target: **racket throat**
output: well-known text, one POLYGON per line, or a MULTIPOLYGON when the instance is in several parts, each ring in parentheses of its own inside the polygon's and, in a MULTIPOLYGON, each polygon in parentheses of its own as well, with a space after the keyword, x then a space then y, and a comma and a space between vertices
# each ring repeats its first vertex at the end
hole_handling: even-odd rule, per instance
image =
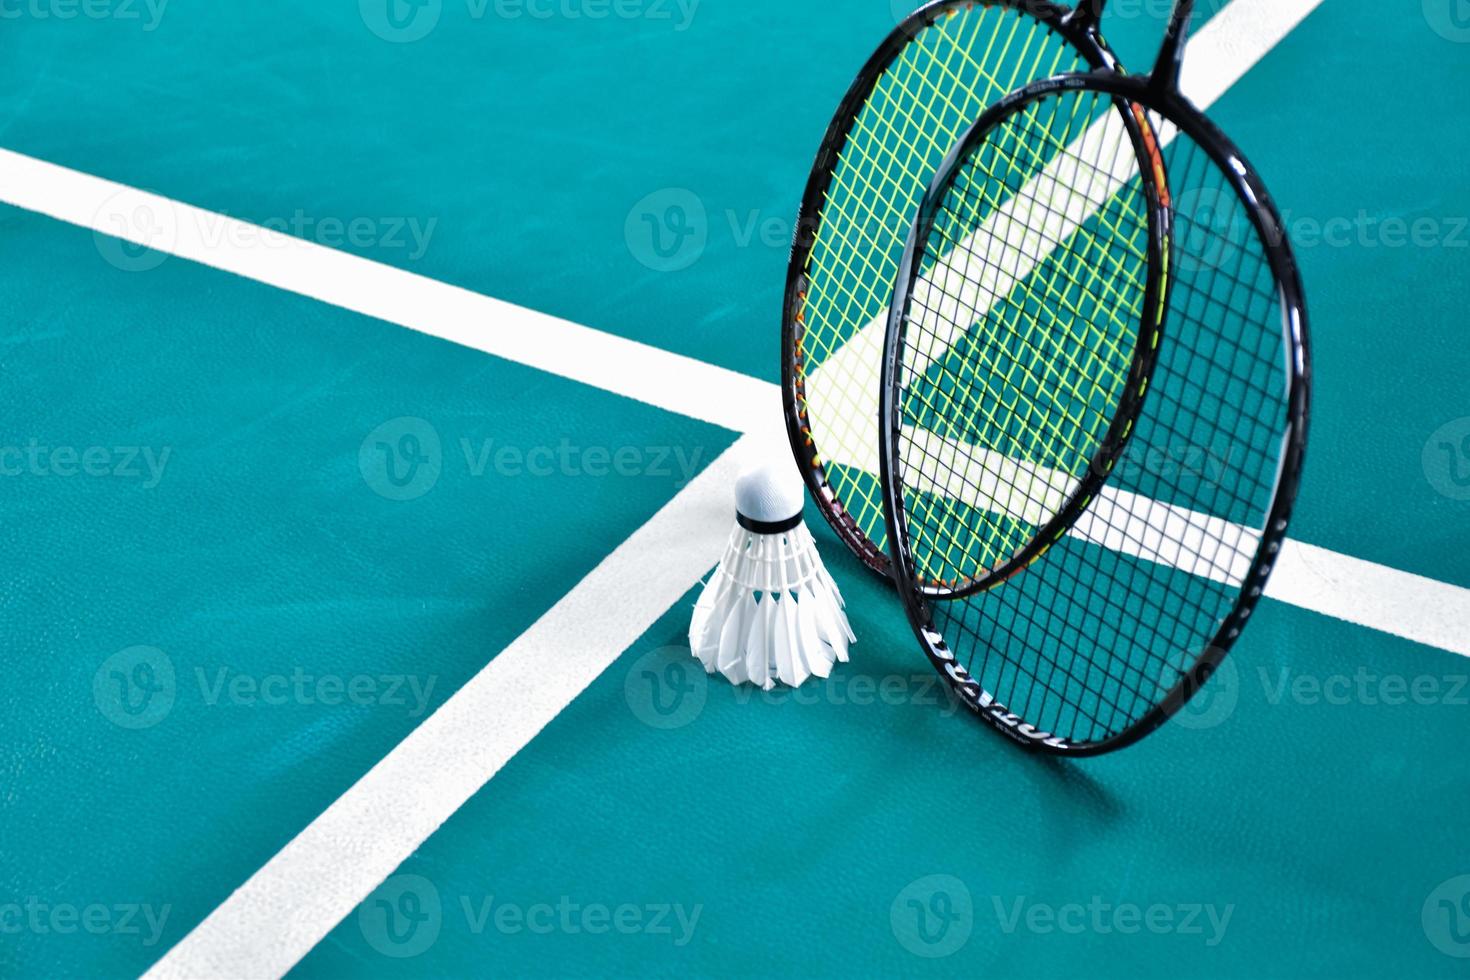
POLYGON ((1183 57, 1194 7, 1194 0, 1178 0, 1171 14, 1166 35, 1150 79, 1155 91, 1164 94, 1174 94, 1180 91, 1180 79, 1183 57))
POLYGON ((1072 26, 1082 31, 1094 31, 1100 24, 1106 0, 1080 0, 1073 11, 1066 15, 1065 20, 1072 26))

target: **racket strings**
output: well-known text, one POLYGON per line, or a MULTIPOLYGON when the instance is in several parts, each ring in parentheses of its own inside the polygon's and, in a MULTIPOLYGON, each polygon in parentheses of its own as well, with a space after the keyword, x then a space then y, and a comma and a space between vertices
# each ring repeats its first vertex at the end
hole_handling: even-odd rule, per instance
MULTIPOLYGON (((974 398, 972 389, 971 398, 957 405, 953 404, 937 405, 933 401, 923 400, 932 415, 938 416, 948 413, 958 413, 961 417, 976 410, 990 413, 989 421, 994 422, 993 413, 997 407, 1014 412, 1018 407, 1014 404, 995 406, 987 409, 974 398)), ((1056 288, 1059 276, 1055 274, 1062 266, 1053 266, 1053 274, 1042 280, 1042 299, 1048 300, 1074 312, 1076 307, 1056 288)), ((1033 353, 1042 353, 1031 338, 1017 333, 1009 339, 1029 347, 1033 353)), ((961 381, 969 380, 962 375, 973 374, 976 369, 973 358, 961 361, 961 381)), ((988 256, 980 256, 970 253, 969 258, 972 264, 978 263, 990 265, 994 268, 988 256)), ((974 323, 980 319, 978 310, 970 305, 967 320, 974 323)), ((1000 301, 1013 304, 1013 297, 1007 296, 1000 301)), ((940 387, 940 394, 947 394, 947 388, 940 387)), ((1012 278, 1017 277, 1013 268, 1009 273, 1012 278)), ((926 352, 925 356, 932 358, 932 352, 926 352)), ((969 432, 960 434, 969 438, 969 432)), ((1039 297, 1029 297, 1034 300, 1039 297)))
MULTIPOLYGON (((911 88, 912 69, 919 60, 912 45, 897 70, 883 77, 871 103, 882 126, 874 130, 864 114, 856 120, 855 134, 869 137, 869 141, 853 140, 849 165, 839 168, 833 186, 842 191, 852 192, 853 188, 844 185, 846 176, 854 174, 866 193, 855 197, 866 205, 890 201, 904 187, 923 187, 928 175, 917 173, 912 165, 924 162, 924 153, 933 151, 928 132, 939 127, 951 138, 956 134, 964 114, 947 96, 940 99, 948 109, 946 120, 937 116, 927 107, 934 94, 911 88), (868 175, 873 172, 884 173, 884 182, 894 186, 874 186, 868 175), (908 106, 918 107, 917 115, 910 118, 897 117, 908 106), (896 176, 887 172, 896 161, 900 170, 896 176), (898 87, 902 98, 894 98, 891 88, 898 87), (894 152, 891 144, 895 142, 905 155, 894 152), (880 153, 871 152, 870 147, 878 146, 880 153)), ((866 230, 857 214, 839 214, 849 220, 857 230, 855 257, 864 267, 833 269, 821 266, 822 254, 818 248, 813 250, 814 269, 824 274, 813 282, 864 283, 868 288, 863 296, 848 288, 847 299, 862 301, 864 314, 872 301, 887 302, 888 280, 896 266, 876 268, 870 259, 884 253, 883 243, 866 230), (845 280, 839 273, 850 274, 845 280)), ((907 230, 908 216, 900 210, 893 210, 894 225, 878 227, 878 232, 900 240, 907 230)), ((965 47, 953 45, 952 57, 974 64, 965 47)), ((941 59, 933 61, 952 79, 955 72, 941 59)), ((817 354, 833 350, 818 344, 817 354)), ((829 190, 828 207, 837 206, 829 190)), ((998 91, 1000 84, 982 73, 998 91)), ((1017 17, 1012 32, 1021 24, 1017 17)), ((812 294, 821 298, 820 289, 812 294)))
POLYGON ((796 366, 814 463, 821 466, 836 508, 846 513, 861 534, 882 548, 885 538, 875 427, 884 319, 914 209, 948 150, 986 105, 1021 82, 1084 66, 1076 50, 1037 20, 1005 7, 978 6, 960 11, 921 31, 877 81, 866 105, 858 112, 823 202, 815 242, 805 263, 808 288, 801 316, 796 366))
MULTIPOLYGON (((923 136, 923 123, 942 125, 925 106, 922 93, 911 90, 906 79, 914 74, 923 52, 912 44, 895 70, 881 78, 870 105, 876 124, 864 114, 858 117, 845 161, 835 174, 833 188, 828 191, 822 228, 829 229, 836 220, 847 224, 851 248, 841 269, 824 265, 831 242, 819 238, 809 257, 809 278, 802 369, 806 372, 807 412, 816 449, 838 502, 844 502, 863 532, 881 545, 884 541, 882 508, 876 479, 876 445, 871 432, 864 432, 859 422, 876 417, 875 380, 882 344, 877 329, 834 331, 823 314, 829 307, 826 285, 835 284, 839 324, 855 326, 866 322, 894 268, 874 266, 888 261, 885 245, 902 239, 897 228, 870 225, 882 202, 923 183, 912 167, 923 162, 923 151, 904 130, 923 136), (918 105, 920 119, 904 118, 904 105, 918 105), (849 208, 857 204, 853 214, 844 210, 843 192, 849 208), (871 172, 883 175, 876 186, 870 177, 871 172), (832 357, 841 349, 846 357, 832 357)), ((950 56, 957 57, 965 48, 955 43, 950 56)), ((886 218, 904 223, 905 217, 895 212, 886 218)), ((949 125, 957 128, 960 117, 955 113, 949 125)))
MULTIPOLYGON (((951 240, 944 243, 951 254, 962 253, 970 267, 980 266, 983 277, 992 280, 1005 276, 1007 280, 1021 283, 1030 299, 1042 299, 1059 305, 1072 316, 1082 316, 1072 296, 1057 287, 1067 264, 1057 263, 1051 264, 1051 274, 1041 280, 1041 296, 1037 297, 1029 279, 1018 274, 1022 251, 1007 245, 1005 249, 1014 257, 1010 269, 1002 269, 989 255, 975 252, 969 241, 957 242, 951 240)), ((1066 279, 1066 285, 1098 286, 1104 298, 1116 300, 1120 294, 1108 278, 1103 278, 1095 263, 1081 263, 1088 273, 1085 280, 1066 279)), ((1024 205, 1046 213, 1050 205, 1024 188, 1014 198, 1024 205)), ((1055 238, 1050 239, 1044 231, 1034 236, 1036 240, 1027 242, 1025 246, 1037 245, 1049 252, 1062 247, 1065 243, 1055 238)), ((973 198, 974 183, 972 174, 962 174, 959 183, 962 194, 973 198)), ((1115 266, 1108 271, 1126 278, 1128 285, 1136 286, 1135 269, 1124 270, 1115 266)), ((970 317, 955 322, 978 322, 978 297, 967 304, 970 317)), ((1014 295, 990 296, 991 302, 1014 303, 1014 295)), ((1069 350, 1061 353, 1069 366, 1076 368, 1076 356, 1069 350)), ((951 292, 951 283, 941 283, 943 295, 951 292)), ((981 162, 979 169, 991 177, 995 174, 981 162)), ((938 228, 938 235, 948 238, 948 229, 938 228)), ((927 360, 934 360, 931 352, 918 352, 927 360)), ((978 224, 971 215, 963 215, 969 223, 978 224)))
MULTIPOLYGON (((920 93, 911 90, 906 79, 915 74, 925 57, 934 57, 915 44, 907 48, 893 69, 879 79, 867 110, 858 117, 844 158, 827 193, 822 228, 808 260, 809 281, 801 369, 806 376, 807 412, 820 462, 840 464, 824 468, 838 502, 844 502, 867 537, 882 542, 883 518, 877 483, 870 474, 876 469, 876 447, 852 423, 875 416, 871 379, 881 353, 881 341, 873 330, 843 339, 824 314, 834 310, 841 315, 836 324, 862 324, 891 270, 874 266, 886 258, 883 240, 897 240, 897 232, 885 226, 870 227, 881 203, 922 182, 912 169, 923 153, 906 129, 921 137, 925 130, 913 122, 937 123, 920 93), (831 252, 832 238, 820 233, 833 227, 849 230, 848 252, 831 252), (917 105, 926 119, 906 120, 905 105, 917 105), (837 254, 844 263, 838 268, 828 267, 823 260, 837 254), (876 186, 869 175, 875 172, 882 175, 876 186), (847 356, 839 358, 829 356, 844 348, 847 356), (829 297, 826 285, 834 284, 835 296, 829 297), (894 98, 894 87, 904 98, 894 98)), ((947 57, 956 58, 967 49, 954 42, 947 57)), ((927 41, 946 36, 931 32, 927 41)), ((958 126, 958 114, 949 125, 958 126)))
POLYGON ((997 589, 954 601, 930 602, 935 627, 981 687, 1036 727, 1079 743, 1102 741, 1135 725, 1187 676, 1239 603, 1275 494, 1288 426, 1288 369, 1280 293, 1263 242, 1230 181, 1206 151, 1156 113, 1149 114, 1154 131, 1174 136, 1162 152, 1173 203, 1167 314, 1158 356, 1131 440, 1087 511, 1043 559, 997 589))
POLYGON ((1010 559, 1061 509, 1089 467, 1117 407, 1132 359, 1145 292, 1147 216, 1133 149, 1111 99, 1092 97, 1031 105, 986 138, 960 167, 936 218, 907 314, 899 408, 907 435, 900 435, 901 480, 908 489, 910 549, 920 581, 954 587, 1010 559), (1132 181, 1119 180, 1124 164, 1134 169, 1132 181))
MULTIPOLYGON (((983 280, 1020 280, 1026 283, 1028 299, 1043 299, 1059 305, 1073 316, 1081 315, 1074 299, 1064 287, 1076 285, 1089 286, 1096 284, 1108 298, 1116 298, 1118 291, 1110 281, 1100 278, 1094 268, 1081 283, 1064 275, 1066 268, 1062 263, 1051 266, 1051 274, 1040 281, 1038 290, 1018 274, 1021 253, 1018 249, 1007 248, 1014 260, 1010 269, 1004 268, 989 254, 974 251, 971 239, 957 240, 952 238, 948 229, 937 229, 947 255, 960 257, 967 268, 980 268, 983 280)), ((966 300, 965 293, 979 294, 980 289, 960 290, 959 298, 955 296, 950 282, 941 282, 939 292, 942 298, 957 303, 972 315, 968 319, 973 322, 980 318, 978 294, 966 300)), ((1043 232, 1036 235, 1038 245, 1050 251, 1064 246, 1063 242, 1050 238, 1043 232)), ((927 362, 936 359, 932 351, 913 352, 927 362)), ((963 180, 961 193, 969 197, 972 185, 968 177, 963 180)), ((1023 189, 1016 199, 1029 203, 1036 199, 1023 189)), ((1015 301, 1012 296, 991 297, 992 301, 1011 303, 1015 301)), ((948 273, 952 270, 947 266, 942 272, 948 273)), ((917 305, 924 305, 921 297, 917 305)), ((954 322, 965 322, 963 317, 954 322)), ((1114 270, 1126 276, 1123 270, 1114 270)))
MULTIPOLYGON (((1032 283, 1017 272, 1024 251, 1038 245, 1050 253, 1063 244, 1059 237, 1050 236, 1044 228, 1026 230, 1036 241, 1025 242, 1019 250, 1000 238, 1012 260, 1012 268, 1004 269, 987 254, 977 254, 973 248, 973 240, 979 233, 978 229, 965 239, 950 238, 939 247, 929 246, 927 262, 932 267, 943 263, 946 256, 956 255, 964 259, 966 267, 984 266, 981 271, 991 278, 1023 283, 1033 292, 1032 283)), ((1064 306, 1075 315, 1079 313, 1064 290, 1058 289, 1058 280, 1065 278, 1068 285, 1078 285, 1070 276, 1073 270, 1066 265, 1053 265, 1049 276, 1039 282, 1045 300, 1064 306)), ((971 160, 972 170, 959 173, 956 186, 961 194, 973 189, 976 172, 991 179, 1004 179, 1005 174, 997 174, 986 154, 971 160)), ((974 314, 982 290, 977 288, 955 290, 946 282, 940 284, 940 295, 948 301, 963 307, 967 302, 974 314)), ((1120 298, 1120 290, 1091 263, 1082 263, 1088 277, 1083 286, 1099 286, 1106 297, 1116 300, 1120 298)), ((1020 205, 1029 205, 1033 211, 1049 209, 1051 205, 1023 187, 1014 198, 1020 205)), ((1118 262, 1111 262, 1107 272, 1125 279, 1128 286, 1136 286, 1136 267, 1124 269, 1118 262)), ((1119 222, 1109 207, 1098 212, 1098 218, 1121 238, 1119 222)), ((962 215, 961 227, 974 228, 982 223, 972 207, 972 214, 962 215)), ((1101 196, 1091 192, 1099 177, 1095 170, 1087 176, 1091 203, 1099 200, 1101 196)), ((1024 153, 1012 145, 1005 149, 1044 163, 1034 149, 1026 148, 1024 153)), ((983 197, 987 212, 1000 214, 1000 203, 993 197, 983 197)), ((1137 242, 1142 230, 1133 220, 1134 230, 1131 241, 1137 242)), ((1122 139, 1115 139, 1115 156, 1121 156, 1122 139)), ((942 227, 935 229, 938 236, 949 237, 949 230, 942 227)), ((911 352, 931 360, 933 355, 911 348, 911 352)), ((1141 248, 1134 247, 1134 259, 1143 260, 1141 248)), ((1057 215, 1056 225, 1065 226, 1064 217, 1057 215)), ((966 322, 964 318, 950 318, 956 325, 966 322)), ((1077 178, 1074 171, 1068 178, 1075 182, 1077 178)), ((974 322, 979 316, 971 316, 968 322, 974 322)), ((1005 142, 1006 134, 1001 134, 1001 141, 1005 142)))
MULTIPOLYGON (((1074 315, 1079 312, 1073 299, 1057 286, 1065 266, 1062 262, 1052 265, 1050 275, 1040 279, 1040 291, 1034 288, 1032 280, 1020 277, 1018 267, 1022 252, 1006 243, 1003 249, 1013 257, 1010 268, 1002 268, 990 254, 974 252, 969 243, 952 239, 947 229, 941 227, 936 231, 944 240, 943 245, 949 252, 963 255, 969 267, 981 266, 982 276, 992 279, 1003 278, 1021 283, 1028 300, 1056 303, 1074 315)), ((974 200, 972 175, 965 174, 958 183, 960 192, 969 202, 974 200)), ((1092 274, 1080 284, 1101 283, 1104 293, 1114 298, 1117 291, 1108 282, 1099 279, 1095 270, 1089 270, 1092 274)), ((972 299, 967 306, 968 317, 962 317, 955 323, 974 322, 979 319, 976 300, 972 299)), ((978 224, 972 203, 960 217, 965 225, 978 224)), ((1063 243, 1042 233, 1039 244, 1050 249, 1060 247, 1063 243)), ((992 296, 990 302, 1015 303, 1014 295, 992 296)), ((954 292, 951 283, 941 283, 940 294, 945 296, 954 292)), ((977 168, 990 177, 995 174, 981 159, 977 168)), ((1037 199, 1024 190, 1016 197, 1028 203, 1037 199)), ((920 356, 932 361, 932 353, 922 351, 920 356)), ((1070 353, 1064 352, 1063 356, 1070 361, 1076 362, 1070 353)), ((1066 285, 1078 285, 1077 280, 1067 279, 1066 285)), ((975 289, 969 291, 977 295, 984 290, 975 289)))

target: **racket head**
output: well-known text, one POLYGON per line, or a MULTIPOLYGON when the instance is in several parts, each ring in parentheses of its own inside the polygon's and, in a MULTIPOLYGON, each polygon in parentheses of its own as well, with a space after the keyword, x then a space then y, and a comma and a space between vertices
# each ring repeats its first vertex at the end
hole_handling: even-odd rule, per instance
POLYGON ((899 417, 884 412, 903 484, 928 518, 907 527, 916 589, 933 598, 958 598, 996 586, 1041 557, 1071 526, 1103 483, 1133 431, 1155 361, 1168 286, 1169 192, 1159 146, 1142 107, 1116 98, 1110 113, 1054 117, 1047 126, 1015 125, 1029 109, 1003 100, 981 116, 949 154, 920 205, 900 266, 890 310, 881 386, 909 397, 899 417))
POLYGON ((1155 730, 1184 706, 1214 671, 1247 624, 1280 555, 1300 480, 1307 434, 1311 376, 1306 307, 1299 274, 1279 213, 1256 171, 1227 137, 1173 89, 1113 73, 1067 74, 1025 86, 1003 99, 977 123, 977 141, 1062 102, 1090 99, 1097 118, 1124 105, 1139 107, 1158 141, 1168 196, 1166 235, 1158 241, 1167 267, 1158 345, 1125 451, 1106 464, 1099 484, 1040 558, 997 588, 941 597, 924 586, 913 549, 916 525, 932 518, 915 510, 904 467, 903 328, 897 302, 887 338, 883 368, 882 476, 894 579, 920 645, 959 699, 996 728, 1027 746, 1061 755, 1088 756, 1123 748, 1155 730), (1171 455, 1177 444, 1217 455, 1211 468, 1153 465, 1154 449, 1171 455))
POLYGON ((1074 10, 1043 0, 937 0, 913 12, 890 33, 855 78, 826 130, 805 189, 794 232, 783 306, 782 347, 783 407, 788 435, 798 466, 819 510, 845 545, 873 571, 887 576, 889 563, 879 475, 878 396, 883 335, 894 279, 918 202, 956 139, 987 106, 1018 85, 1062 71, 1116 69, 1116 60, 1096 32, 1104 0, 1085 0, 1074 10))

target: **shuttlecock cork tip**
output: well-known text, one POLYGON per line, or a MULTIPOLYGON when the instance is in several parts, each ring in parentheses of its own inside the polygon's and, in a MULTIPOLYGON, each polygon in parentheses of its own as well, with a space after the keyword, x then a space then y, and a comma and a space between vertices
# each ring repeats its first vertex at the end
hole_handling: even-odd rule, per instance
POLYGON ((792 461, 772 459, 756 463, 742 472, 735 485, 736 509, 743 525, 753 530, 789 529, 800 522, 805 500, 804 484, 792 461))

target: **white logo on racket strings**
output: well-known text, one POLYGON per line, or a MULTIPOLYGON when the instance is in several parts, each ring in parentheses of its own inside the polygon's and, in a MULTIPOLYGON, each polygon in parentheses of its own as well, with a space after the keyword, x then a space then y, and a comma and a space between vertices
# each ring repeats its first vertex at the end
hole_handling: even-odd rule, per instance
POLYGON ((980 686, 954 658, 941 635, 929 629, 922 631, 932 652, 945 663, 944 670, 958 694, 970 702, 979 710, 1025 740, 1053 747, 1063 747, 1067 744, 1064 739, 1042 730, 1011 712, 980 686))

